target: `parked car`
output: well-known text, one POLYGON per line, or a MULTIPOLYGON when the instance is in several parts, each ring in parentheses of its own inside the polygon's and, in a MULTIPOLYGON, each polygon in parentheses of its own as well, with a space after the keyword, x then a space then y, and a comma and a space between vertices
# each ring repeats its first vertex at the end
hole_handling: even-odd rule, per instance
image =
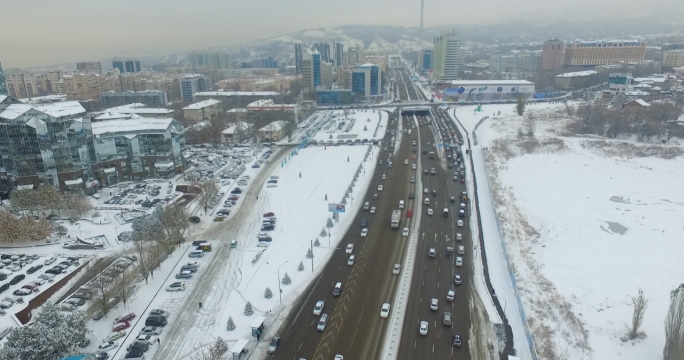
POLYGON ((21 274, 17 275, 9 282, 11 285, 15 285, 22 281, 26 277, 24 274, 21 274))
MULTIPOLYGON (((163 332, 161 327, 153 326, 146 326, 140 331, 139 335, 159 335, 163 332)), ((158 315, 155 319, 160 317, 166 319, 166 317, 164 316, 158 315)))
POLYGON ((39 264, 34 266, 33 266, 28 269, 27 270, 27 274, 31 274, 35 273, 35 272, 43 267, 43 265, 39 264))
POLYGON ((189 221, 193 223, 199 223, 200 221, 200 217, 196 216, 191 216, 190 218, 189 216, 189 221))
POLYGON ((169 316, 169 312, 159 309, 154 309, 150 311, 149 315, 153 315, 167 317, 169 316))
POLYGON ((108 342, 110 342, 121 338, 125 336, 126 335, 126 331, 118 331, 112 333, 103 339, 103 341, 108 342))
POLYGON ((118 322, 113 325, 112 331, 115 332, 127 329, 131 327, 131 326, 130 322, 118 322))
POLYGON ((124 314, 114 319, 115 324, 116 323, 121 322, 129 322, 135 318, 137 314, 133 313, 126 313, 128 314, 124 314))
POLYGON ((188 270, 184 270, 174 276, 177 279, 188 279, 192 278, 192 272, 188 270))
POLYGON ((132 349, 131 351, 127 352, 125 356, 122 358, 125 360, 142 360, 146 359, 144 354, 145 352, 139 349, 132 349))
POLYGON ((160 316, 150 316, 146 319, 145 324, 145 326, 157 327, 161 327, 166 326, 168 322, 166 317, 160 316))
POLYGON ((13 295, 18 296, 27 296, 33 293, 32 292, 32 291, 28 289, 25 289, 21 288, 23 289, 18 289, 13 292, 13 295))
POLYGON ((110 351, 118 347, 120 345, 116 342, 112 341, 107 341, 105 342, 99 346, 98 345, 97 351, 99 352, 103 352, 105 353, 110 351))
POLYGON ((139 350, 143 352, 145 352, 149 350, 149 344, 148 344, 144 342, 134 341, 134 342, 130 344, 127 348, 128 351, 139 350))
POLYGON ((270 354, 274 354, 277 347, 280 345, 281 341, 281 337, 279 335, 275 335, 277 336, 274 336, 269 345, 267 352, 270 354))

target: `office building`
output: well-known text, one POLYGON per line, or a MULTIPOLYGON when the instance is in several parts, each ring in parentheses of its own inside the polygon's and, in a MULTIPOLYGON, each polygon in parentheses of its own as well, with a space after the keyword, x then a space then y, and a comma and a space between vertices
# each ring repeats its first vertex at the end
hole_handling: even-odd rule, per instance
POLYGON ((662 66, 671 67, 679 67, 684 66, 684 50, 675 50, 669 51, 664 52, 662 66))
POLYGON ((325 62, 321 62, 321 83, 319 87, 317 87, 317 91, 324 89, 331 89, 333 81, 333 68, 332 64, 325 62))
POLYGON ((352 72, 352 85, 351 90, 360 96, 366 98, 381 95, 382 87, 382 73, 378 65, 372 64, 365 64, 360 66, 352 72))
POLYGON ((313 81, 312 84, 314 89, 320 86, 321 86, 321 55, 316 51, 311 54, 312 62, 311 66, 312 72, 312 77, 313 81))
POLYGON ((261 64, 261 68, 276 69, 278 68, 278 61, 273 59, 272 55, 267 58, 265 58, 260 60, 261 64))
POLYGON ((497 73, 528 73, 536 71, 540 65, 540 57, 538 52, 512 50, 510 53, 504 54, 496 54, 490 56, 489 67, 489 71, 497 73))
POLYGON ((419 53, 418 64, 418 68, 420 72, 425 72, 429 71, 433 69, 433 62, 434 50, 430 49, 421 49, 419 53))
POLYGON ((300 74, 302 71, 302 61, 304 57, 305 48, 304 44, 300 43, 295 43, 294 46, 294 51, 295 49, 294 56, 295 70, 295 74, 300 74))
POLYGON ((581 41, 577 41, 567 44, 565 48, 563 65, 567 67, 590 67, 621 62, 628 63, 638 63, 644 61, 646 49, 646 42, 637 40, 613 40, 581 41))
POLYGON ((204 50, 193 50, 188 56, 190 67, 194 69, 202 67, 210 69, 226 69, 230 68, 230 58, 229 53, 221 50, 216 50, 206 49, 204 50))
POLYGON ((152 107, 156 107, 165 106, 168 102, 167 95, 165 92, 156 90, 148 90, 144 91, 127 91, 123 92, 107 91, 101 95, 101 103, 103 107, 111 107, 125 105, 135 103, 142 103, 152 107))
POLYGON ((344 61, 344 44, 342 43, 335 43, 334 52, 334 58, 335 60, 334 65, 337 67, 342 66, 344 61))
POLYGON ((313 58, 311 54, 304 54, 300 64, 300 70, 302 77, 302 91, 305 93, 312 93, 315 89, 314 83, 313 68, 313 58))
POLYGON ((350 46, 347 51, 346 56, 346 65, 355 65, 359 64, 362 60, 363 59, 362 50, 360 46, 350 46))
POLYGON ((171 118, 146 118, 137 116, 127 121, 116 120, 93 122, 92 127, 92 133, 94 137, 94 150, 96 161, 92 167, 96 178, 105 186, 111 185, 123 181, 130 181, 141 180, 145 178, 169 178, 182 171, 185 163, 181 152, 186 148, 182 124, 171 118))
POLYGON ((317 104, 348 104, 356 102, 356 93, 349 89, 338 89, 334 90, 327 90, 317 91, 316 94, 317 104))
POLYGON ((215 99, 208 99, 191 104, 183 108, 183 113, 185 118, 196 121, 204 121, 209 120, 217 116, 221 113, 220 101, 215 99))
POLYGON ((565 44, 560 40, 556 38, 551 38, 543 43, 541 58, 541 70, 558 70, 562 68, 563 64, 563 60, 565 48, 565 44))
POLYGON ((82 72, 89 72, 98 73, 96 74, 102 73, 102 69, 101 64, 100 62, 80 62, 76 64, 77 71, 82 72))
POLYGON ((0 60, 0 96, 1 96, 5 95, 6 97, 8 95, 8 91, 6 85, 6 81, 3 68, 2 69, 2 64, 0 60))
POLYGON ((317 51, 320 55, 323 62, 331 62, 331 51, 330 44, 326 43, 318 42, 320 43, 314 43, 313 46, 313 50, 317 51))
POLYGON ((78 101, 57 102, 39 105, 33 105, 22 103, 12 97, 0 95, 0 179, 2 190, 18 185, 32 185, 37 186, 44 182, 65 190, 84 190, 92 178, 91 167, 95 157, 90 117, 78 101))
POLYGON ((181 94, 182 100, 187 103, 191 103, 195 100, 193 99, 194 94, 200 92, 209 91, 210 89, 209 83, 205 77, 201 75, 197 74, 188 74, 183 76, 180 80, 180 84, 181 94))
POLYGON ((434 47, 433 70, 438 81, 443 82, 447 82, 458 79, 459 75, 459 68, 462 61, 460 51, 460 42, 458 34, 454 32, 448 34, 444 34, 434 39, 434 47))
POLYGON ((119 58, 113 58, 112 64, 114 69, 119 69, 120 73, 134 73, 142 71, 141 61, 139 59, 119 58))

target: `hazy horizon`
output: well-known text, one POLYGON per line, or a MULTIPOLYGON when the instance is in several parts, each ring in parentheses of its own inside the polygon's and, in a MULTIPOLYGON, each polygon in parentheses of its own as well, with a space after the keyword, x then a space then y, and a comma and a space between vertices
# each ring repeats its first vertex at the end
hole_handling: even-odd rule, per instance
MULTIPOLYGON (((0 58, 5 68, 15 67, 22 68, 82 61, 95 61, 114 56, 128 56, 189 50, 195 48, 227 46, 286 34, 306 29, 347 25, 386 25, 418 27, 420 18, 420 0, 376 0, 370 1, 352 0, 342 3, 331 3, 309 0, 298 0, 295 7, 271 0, 263 0, 257 3, 234 3, 211 0, 199 0, 192 3, 176 0, 142 2, 130 0, 121 0, 117 2, 87 2, 72 0, 53 1, 39 0, 34 2, 20 1, 3 4, 4 17, 0 25, 0 58)), ((645 0, 641 1, 607 0, 576 0, 569 5, 563 0, 549 0, 540 4, 534 0, 519 0, 513 3, 505 0, 493 0, 483 9, 480 4, 438 0, 425 0, 424 25, 428 27, 456 24, 473 24, 517 19, 536 20, 549 20, 554 16, 562 16, 565 21, 581 20, 587 8, 615 9, 615 13, 599 12, 606 17, 651 11, 662 6, 680 6, 676 0, 645 0), (540 19, 532 13, 549 14, 549 19, 540 19)))

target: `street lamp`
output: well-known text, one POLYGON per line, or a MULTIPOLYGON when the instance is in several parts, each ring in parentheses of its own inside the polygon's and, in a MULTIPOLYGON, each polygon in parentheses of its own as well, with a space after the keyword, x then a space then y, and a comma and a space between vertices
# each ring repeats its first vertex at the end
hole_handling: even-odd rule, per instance
POLYGON ((280 267, 281 267, 287 263, 289 262, 289 260, 278 266, 278 271, 277 273, 278 279, 279 293, 280 303, 282 306, 282 295, 281 282, 279 272, 280 267))
POLYGON ((117 242, 119 241, 118 230, 118 226, 115 226, 116 238, 117 242))

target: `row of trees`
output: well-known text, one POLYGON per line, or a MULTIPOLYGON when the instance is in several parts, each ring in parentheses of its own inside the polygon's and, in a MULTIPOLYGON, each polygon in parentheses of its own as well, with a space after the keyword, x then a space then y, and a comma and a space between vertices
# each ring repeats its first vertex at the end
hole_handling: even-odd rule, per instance
MULTIPOLYGON (((189 144, 196 144, 207 143, 217 147, 221 142, 221 132, 237 121, 247 121, 253 125, 248 131, 237 127, 234 137, 239 141, 250 139, 256 142, 259 129, 274 121, 281 120, 286 122, 285 131, 290 136, 296 127, 294 120, 294 114, 276 111, 249 112, 249 119, 245 119, 240 116, 236 118, 231 118, 227 116, 222 116, 214 117, 205 124, 188 127, 185 132, 186 142, 189 144)), ((306 114, 299 114, 303 116, 306 114)))
POLYGON ((89 199, 85 195, 66 192, 62 192, 52 186, 44 185, 35 189, 13 190, 10 195, 10 201, 12 209, 18 211, 27 211, 32 213, 39 212, 57 214, 73 220, 77 219, 92 210, 92 205, 89 199))
POLYGON ((25 242, 42 240, 51 235, 54 229, 52 222, 43 217, 37 220, 31 216, 24 216, 19 218, 5 210, 0 210, 0 243, 4 243, 25 242))

